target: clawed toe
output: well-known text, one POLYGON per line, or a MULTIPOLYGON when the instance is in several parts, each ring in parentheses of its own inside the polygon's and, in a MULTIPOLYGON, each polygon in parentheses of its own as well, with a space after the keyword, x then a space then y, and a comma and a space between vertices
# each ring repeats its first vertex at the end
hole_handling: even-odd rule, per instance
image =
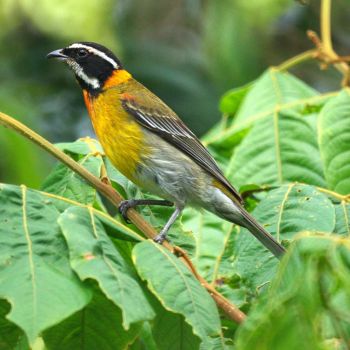
POLYGON ((128 217, 127 214, 128 209, 132 208, 133 207, 132 202, 131 200, 125 200, 121 202, 118 208, 118 210, 122 216, 126 223, 130 224, 131 222, 128 217))
POLYGON ((155 237, 154 237, 153 241, 159 244, 162 244, 165 240, 169 242, 169 241, 165 233, 161 233, 159 234, 155 237))

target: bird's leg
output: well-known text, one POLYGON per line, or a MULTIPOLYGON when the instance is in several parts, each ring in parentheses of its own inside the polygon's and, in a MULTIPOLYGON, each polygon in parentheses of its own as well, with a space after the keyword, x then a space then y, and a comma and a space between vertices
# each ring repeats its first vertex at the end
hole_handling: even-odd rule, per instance
POLYGON ((173 206, 173 203, 169 201, 165 200, 161 200, 143 199, 128 199, 130 200, 125 200, 120 203, 118 209, 120 213, 124 219, 127 223, 130 223, 127 214, 128 209, 133 208, 137 206, 144 205, 150 205, 169 206, 173 206))
POLYGON ((155 242, 160 244, 164 243, 163 242, 166 238, 167 233, 172 225, 176 220, 181 213, 182 212, 182 208, 176 207, 175 211, 173 213, 161 231, 154 239, 155 242))

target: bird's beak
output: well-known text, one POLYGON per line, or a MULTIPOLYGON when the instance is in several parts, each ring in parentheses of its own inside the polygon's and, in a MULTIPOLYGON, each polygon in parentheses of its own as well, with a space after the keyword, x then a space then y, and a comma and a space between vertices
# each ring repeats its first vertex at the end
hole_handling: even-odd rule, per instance
POLYGON ((62 53, 63 49, 60 49, 53 51, 48 54, 47 57, 48 58, 55 58, 61 60, 65 60, 69 57, 68 56, 62 53))

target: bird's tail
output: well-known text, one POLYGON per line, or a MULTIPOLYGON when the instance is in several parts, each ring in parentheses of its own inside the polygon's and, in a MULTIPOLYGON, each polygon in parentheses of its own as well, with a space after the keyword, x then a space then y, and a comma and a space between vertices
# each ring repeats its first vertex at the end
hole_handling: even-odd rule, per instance
POLYGON ((243 221, 241 225, 248 229, 258 240, 278 258, 280 259, 286 251, 284 247, 274 239, 272 235, 263 228, 245 209, 241 208, 241 213, 244 218, 244 223, 243 221))

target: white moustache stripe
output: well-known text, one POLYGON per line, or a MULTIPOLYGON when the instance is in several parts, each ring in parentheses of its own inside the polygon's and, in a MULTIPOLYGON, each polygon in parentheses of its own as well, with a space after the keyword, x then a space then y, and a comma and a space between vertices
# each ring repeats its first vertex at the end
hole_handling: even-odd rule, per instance
POLYGON ((104 53, 92 47, 87 45, 81 44, 76 43, 69 46, 68 48, 82 48, 88 50, 89 52, 94 54, 102 58, 112 64, 112 65, 115 69, 118 68, 118 64, 111 58, 104 53))
POLYGON ((95 89, 99 89, 100 88, 100 84, 98 80, 99 79, 89 77, 83 70, 83 69, 78 63, 71 59, 67 59, 66 61, 69 66, 71 67, 75 74, 79 77, 87 84, 91 86, 95 89))

